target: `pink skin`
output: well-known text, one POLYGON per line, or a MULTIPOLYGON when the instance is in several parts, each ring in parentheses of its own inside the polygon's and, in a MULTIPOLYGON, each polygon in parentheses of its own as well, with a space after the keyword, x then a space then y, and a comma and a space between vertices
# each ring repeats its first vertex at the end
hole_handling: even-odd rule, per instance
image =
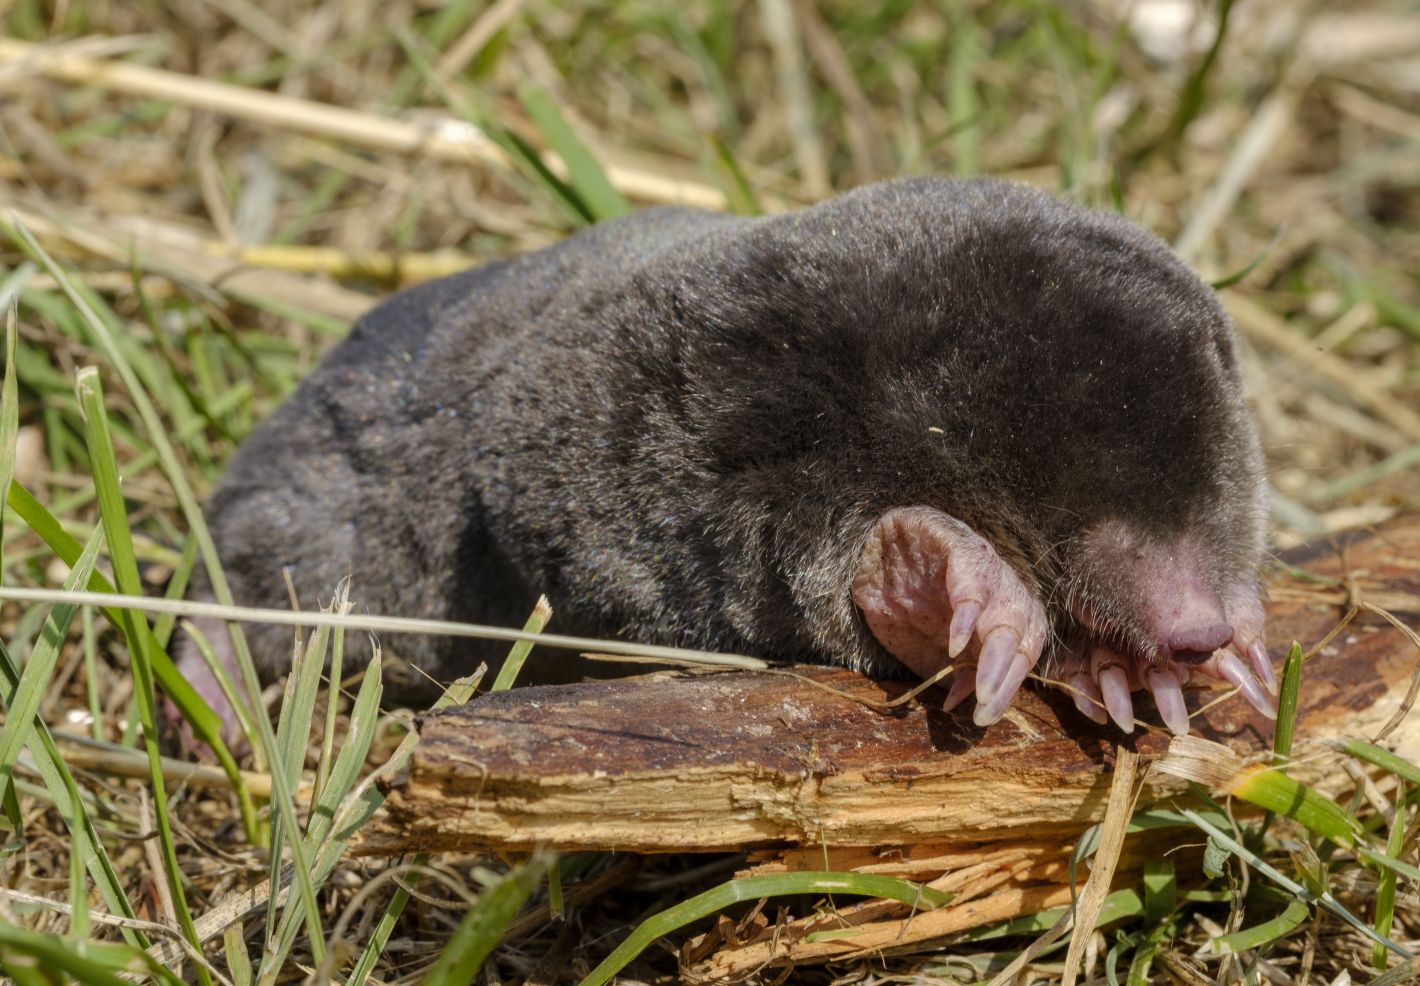
MULTIPOLYGON (((1039 661, 1050 627, 1043 604, 985 540, 960 521, 932 508, 911 507, 889 510, 870 532, 851 591, 874 637, 907 667, 925 679, 956 664, 944 708, 953 707, 975 691, 977 702, 973 721, 984 726, 1001 719, 1027 674, 1039 661)), ((1116 530, 1106 530, 1108 549, 1129 548, 1117 561, 1135 574, 1143 624, 1156 629, 1127 648, 1117 643, 1109 623, 1077 605, 1075 615, 1085 635, 1068 643, 1051 677, 1066 686, 1080 712, 1101 725, 1112 719, 1125 733, 1134 730, 1133 691, 1150 692, 1167 728, 1184 735, 1190 726, 1182 689, 1195 674, 1229 681, 1263 714, 1275 717, 1276 682, 1262 637, 1263 611, 1254 586, 1239 585, 1222 600, 1195 573, 1197 551, 1186 543, 1171 552, 1140 552, 1116 530)))
POLYGON ((948 661, 958 663, 945 707, 953 707, 974 690, 978 701, 973 720, 983 726, 1002 717, 1027 674, 1037 664, 1050 629, 1044 606, 986 541, 961 522, 928 507, 892 509, 875 526, 865 546, 860 567, 851 591, 875 637, 901 662, 924 679, 940 671, 948 661))
MULTIPOLYGON (((235 757, 242 757, 248 750, 246 738, 241 729, 240 721, 215 676, 191 638, 183 634, 179 639, 174 654, 178 671, 221 719, 221 738, 235 757)), ((206 639, 231 679, 238 682, 240 674, 230 640, 223 622, 200 616, 193 622, 206 639)), ((206 743, 197 739, 192 729, 169 697, 163 695, 161 711, 167 726, 172 730, 183 753, 197 755, 202 759, 211 759, 212 753, 206 743)))

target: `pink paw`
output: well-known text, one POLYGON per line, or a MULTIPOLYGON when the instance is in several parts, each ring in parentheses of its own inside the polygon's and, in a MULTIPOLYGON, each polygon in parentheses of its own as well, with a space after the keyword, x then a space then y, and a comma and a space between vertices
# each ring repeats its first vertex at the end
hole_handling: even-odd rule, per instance
POLYGON ((944 708, 952 708, 974 691, 978 700, 973 721, 984 726, 1000 719, 1040 656, 1050 627, 1044 608, 1036 596, 985 540, 964 524, 939 511, 922 506, 889 510, 871 530, 851 592, 875 637, 908 668, 926 679, 953 663, 956 668, 944 708))

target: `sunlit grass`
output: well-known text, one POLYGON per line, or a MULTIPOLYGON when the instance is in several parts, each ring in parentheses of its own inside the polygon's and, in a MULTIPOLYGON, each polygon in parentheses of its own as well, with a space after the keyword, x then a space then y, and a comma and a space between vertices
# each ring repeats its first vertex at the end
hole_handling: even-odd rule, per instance
MULTIPOLYGON (((408 120, 434 110, 480 128, 505 159, 501 166, 410 157, 187 106, 180 91, 161 98, 21 74, 0 132, 0 309, 7 317, 0 411, 0 582, 174 597, 203 569, 222 595, 222 578, 197 505, 233 449, 346 330, 352 314, 399 282, 506 255, 667 197, 637 175, 683 179, 748 215, 810 198, 781 85, 756 3, 388 5, 306 42, 332 8, 299 2, 282 11, 215 2, 196 27, 169 8, 17 0, 3 15, 8 39, 137 36, 119 58, 300 99, 408 120), (196 236, 166 254, 152 228, 196 236), (38 468, 17 454, 22 431, 38 439, 38 468)), ((1291 68, 1302 49, 1273 51, 1241 36, 1231 3, 1212 4, 1195 46, 1174 57, 1146 51, 1134 26, 1100 10, 1016 0, 939 9, 904 3, 819 5, 831 46, 802 45, 804 110, 833 185, 846 188, 864 174, 998 173, 1040 182, 1088 204, 1119 208, 1172 237, 1195 218, 1263 99, 1302 86, 1294 129, 1199 250, 1198 265, 1226 292, 1240 292, 1300 340, 1292 350, 1243 323, 1270 455, 1279 521, 1323 532, 1415 502, 1420 436, 1411 420, 1420 314, 1413 149, 1394 133, 1414 112, 1387 84, 1385 55, 1335 55, 1318 83, 1291 68), (851 145, 860 105, 877 140, 864 162, 851 145), (1347 372, 1309 376, 1317 348, 1347 372)), ((407 720, 384 715, 378 662, 346 668, 342 632, 318 628, 304 635, 274 715, 237 631, 238 680, 217 667, 270 792, 254 792, 207 708, 170 659, 177 618, 118 608, 7 605, 0 623, 0 794, 7 859, 32 851, 24 827, 47 823, 68 848, 43 885, 52 907, 12 912, 33 925, 0 924, 0 965, 19 982, 173 980, 272 983, 315 969, 315 980, 467 979, 492 958, 529 902, 562 892, 556 864, 544 854, 495 869, 423 855, 372 890, 369 910, 329 917, 353 898, 349 845, 414 747, 407 720), (65 763, 66 730, 142 751, 151 830, 127 781, 122 797, 65 763), (227 785, 204 794, 173 780, 157 749, 161 695, 212 749, 227 785), (461 865, 467 887, 446 920, 406 907, 461 865), (420 929, 414 973, 401 928, 420 929), (265 885, 248 907, 223 893, 265 885)), ((1203 797, 1135 819, 1206 847, 1202 865, 1152 860, 1134 887, 1115 889, 1098 917, 1111 982, 1147 982, 1167 952, 1218 920, 1227 928, 1210 953, 1242 965, 1277 955, 1324 920, 1350 929, 1375 968, 1391 964, 1413 868, 1417 767, 1358 736, 1336 755, 1377 781, 1388 804, 1336 803, 1287 776, 1302 662, 1288 662, 1274 761, 1233 778, 1232 806, 1203 797), (1366 911, 1336 889, 1359 879, 1376 886, 1366 911)), ((598 983, 633 959, 675 967, 649 945, 763 896, 868 893, 927 903, 915 886, 813 873, 685 886, 609 910, 582 955, 598 983)), ((1061 917, 1053 910, 969 933, 959 946, 1000 950, 971 960, 984 978, 1061 917)), ((517 647, 493 687, 510 686, 528 649, 517 647)), ((453 687, 440 704, 469 699, 477 679, 453 687)))

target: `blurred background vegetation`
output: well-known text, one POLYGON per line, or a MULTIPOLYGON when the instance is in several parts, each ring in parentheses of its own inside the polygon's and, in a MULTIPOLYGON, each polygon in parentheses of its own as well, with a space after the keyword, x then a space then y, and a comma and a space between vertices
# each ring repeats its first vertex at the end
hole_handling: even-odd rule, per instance
MULTIPOLYGON (((1420 502, 1420 18, 1414 3, 1274 0, 999 0, 931 3, 788 0, 494 0, 0 0, 0 282, 33 257, 14 228, 19 223, 73 274, 153 399, 180 465, 201 494, 237 443, 367 307, 401 284, 552 242, 580 225, 629 208, 676 202, 754 213, 794 207, 871 180, 911 174, 993 174, 1035 183, 1086 204, 1122 211, 1157 232, 1219 287, 1246 343, 1249 388, 1268 450, 1278 548, 1379 521, 1420 502)), ((131 394, 92 329, 48 269, 27 272, 18 315, 16 477, 83 543, 98 523, 91 456, 73 383, 79 367, 98 366, 143 574, 154 593, 191 562, 183 514, 131 394)), ((111 741, 133 738, 132 685, 123 663, 105 660, 120 638, 89 622, 43 695, 45 719, 111 741)), ((180 801, 190 878, 212 900, 261 869, 236 832, 230 794, 210 789, 180 801)), ((0 577, 6 585, 57 585, 69 570, 28 526, 7 515, 0 577)), ((0 868, 15 885, 68 879, 63 842, 41 840, 0 868)), ((40 632, 44 609, 0 607, 0 633, 23 658, 40 632)), ((586 920, 586 942, 621 928, 647 904, 642 897, 586 920)), ((385 960, 392 980, 425 958, 409 944, 385 960)), ((134 848, 123 874, 140 899, 148 861, 134 848)), ((357 869, 321 892, 347 902, 357 869)))

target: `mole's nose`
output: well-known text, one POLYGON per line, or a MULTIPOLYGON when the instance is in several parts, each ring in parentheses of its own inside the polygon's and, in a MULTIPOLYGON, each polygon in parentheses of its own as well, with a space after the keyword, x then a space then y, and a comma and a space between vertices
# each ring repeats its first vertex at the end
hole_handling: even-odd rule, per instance
POLYGON ((1198 663, 1208 658, 1213 652, 1227 644, 1234 635, 1233 628, 1226 623, 1212 622, 1188 625, 1176 626, 1166 633, 1161 643, 1173 660, 1185 663, 1198 663))

